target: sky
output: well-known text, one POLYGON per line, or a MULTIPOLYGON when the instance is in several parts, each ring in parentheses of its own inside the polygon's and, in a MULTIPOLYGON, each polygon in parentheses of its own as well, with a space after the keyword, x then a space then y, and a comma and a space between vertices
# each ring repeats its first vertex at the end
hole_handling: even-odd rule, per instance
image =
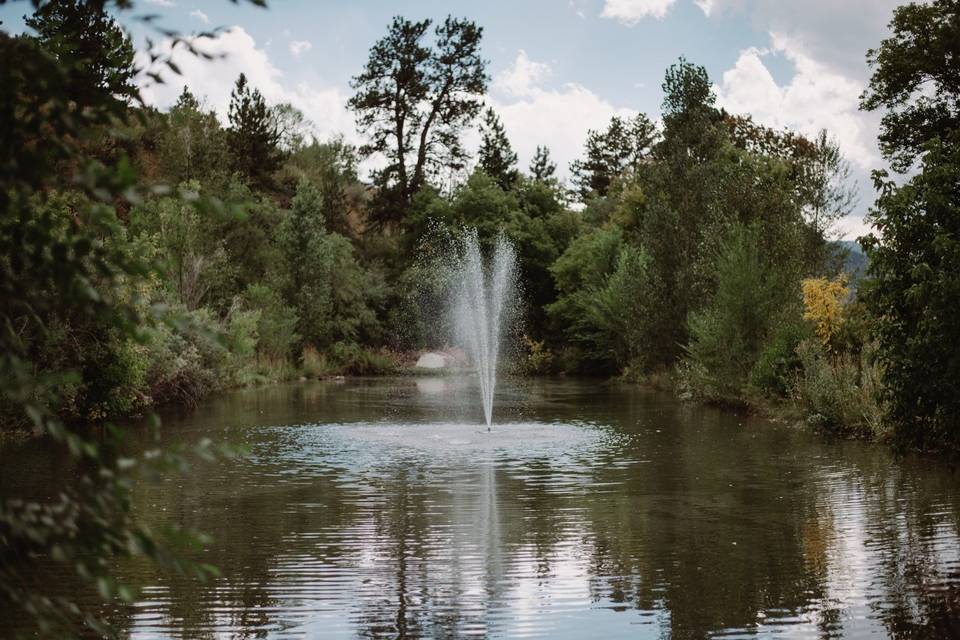
MULTIPOLYGON (((119 16, 140 46, 148 34, 162 43, 164 39, 135 17, 147 13, 159 14, 159 25, 188 34, 222 27, 215 38, 198 41, 198 48, 225 56, 212 62, 175 52, 182 76, 167 72, 162 86, 141 78, 144 100, 161 108, 169 107, 186 84, 225 120, 231 87, 241 70, 270 102, 289 102, 304 112, 321 140, 338 134, 353 142, 361 141, 346 103, 351 94, 350 78, 360 72, 372 44, 384 34, 393 15, 441 20, 448 14, 472 19, 484 28, 482 49, 492 78, 487 102, 498 111, 522 166, 527 167, 537 145, 547 144, 563 178, 570 163, 580 155, 588 129, 604 128, 612 115, 628 116, 639 111, 659 119, 664 71, 681 56, 706 68, 714 84, 719 105, 734 113, 751 114, 757 122, 777 128, 787 127, 811 136, 826 127, 849 162, 860 199, 854 214, 840 222, 839 231, 851 239, 868 230, 862 219, 875 198, 869 171, 884 166, 876 144, 880 115, 859 113, 857 103, 870 75, 865 53, 887 36, 887 25, 899 0, 523 0, 481 2, 425 0, 273 0, 266 9, 220 0, 141 0, 119 16)), ((21 31, 29 3, 15 2, 0 6, 0 19, 7 31, 21 31)))

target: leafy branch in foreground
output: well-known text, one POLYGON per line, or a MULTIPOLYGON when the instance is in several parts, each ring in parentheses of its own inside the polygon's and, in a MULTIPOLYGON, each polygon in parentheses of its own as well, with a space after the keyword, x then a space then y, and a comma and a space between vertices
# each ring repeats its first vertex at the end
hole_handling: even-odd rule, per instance
MULTIPOLYGON (((104 2, 65 0, 40 4, 28 23, 38 36, 0 34, 0 87, 6 97, 0 109, 0 316, 0 421, 4 432, 31 430, 70 455, 71 478, 55 498, 44 502, 5 494, 0 500, 0 609, 22 611, 39 634, 61 636, 79 622, 104 635, 110 630, 92 611, 83 611, 71 597, 51 594, 39 576, 58 565, 94 585, 105 600, 131 601, 135 591, 110 575, 117 556, 145 556, 166 567, 204 577, 216 571, 212 567, 187 560, 181 552, 205 544, 206 538, 175 527, 153 530, 132 511, 131 493, 138 479, 187 469, 190 458, 210 459, 230 451, 207 442, 180 452, 153 449, 135 458, 124 453, 124 431, 102 419, 140 408, 129 381, 141 374, 132 355, 144 339, 144 327, 175 321, 140 297, 140 286, 156 269, 128 243, 117 214, 140 202, 147 193, 169 191, 163 187, 144 189, 124 153, 104 149, 101 142, 119 140, 122 128, 131 118, 130 103, 137 100, 132 46, 125 32, 106 11, 104 2)), ((130 9, 130 2, 116 2, 118 9, 130 9)))

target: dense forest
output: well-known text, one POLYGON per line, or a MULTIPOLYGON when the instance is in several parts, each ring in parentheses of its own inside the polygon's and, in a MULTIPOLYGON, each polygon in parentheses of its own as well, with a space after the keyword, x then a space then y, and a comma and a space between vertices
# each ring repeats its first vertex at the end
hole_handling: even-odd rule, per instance
MULTIPOLYGON (((892 18, 890 37, 867 55, 873 74, 861 108, 884 113, 879 144, 898 177, 875 171, 874 234, 860 240, 870 263, 865 274, 844 272, 846 248, 833 241, 834 223, 855 206, 846 163, 828 131, 810 138, 719 109, 705 68, 682 58, 664 71, 662 113, 612 119, 606 128, 590 132, 569 183, 559 180, 546 140, 529 167, 520 167, 498 114, 484 102, 489 76, 482 49, 483 28, 468 19, 393 20, 353 79, 350 105, 366 144, 355 148, 341 139, 317 140, 303 115, 289 104, 269 104, 242 74, 236 80, 226 122, 205 105, 202 87, 188 87, 168 112, 139 102, 132 41, 102 2, 60 1, 42 4, 28 20, 29 35, 0 34, 3 57, 0 197, 0 417, 3 433, 42 432, 93 470, 55 505, 6 501, 0 508, 0 594, 31 611, 73 615, 59 603, 19 589, 37 553, 75 562, 81 576, 96 578, 106 598, 126 593, 104 576, 106 554, 145 554, 178 563, 129 515, 128 468, 136 465, 121 454, 119 429, 93 432, 91 425, 143 413, 162 402, 195 403, 216 389, 306 377, 395 373, 419 350, 445 346, 431 313, 442 284, 421 257, 438 239, 474 226, 487 245, 502 231, 519 252, 525 301, 515 374, 617 376, 667 386, 692 399, 756 408, 787 407, 815 427, 923 448, 955 447, 960 440, 960 329, 953 312, 960 295, 960 89, 956 73, 960 3, 950 0, 901 7, 892 18), (477 126, 482 136, 478 151, 463 147, 463 133, 477 126), (372 156, 380 160, 369 179, 357 167, 372 156)), ((184 457, 158 454, 148 465, 181 468, 184 457)))

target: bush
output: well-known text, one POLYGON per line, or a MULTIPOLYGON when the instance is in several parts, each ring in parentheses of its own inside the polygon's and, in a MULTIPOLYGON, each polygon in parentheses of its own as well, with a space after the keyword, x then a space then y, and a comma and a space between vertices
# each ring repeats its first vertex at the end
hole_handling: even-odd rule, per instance
POLYGON ((796 349, 802 341, 810 336, 810 330, 799 318, 800 310, 792 307, 775 323, 771 334, 762 347, 754 365, 749 374, 749 386, 757 390, 762 395, 768 395, 780 398, 788 397, 792 389, 797 373, 803 366, 796 349))
POLYGON ((319 353, 314 347, 309 346, 304 348, 301 357, 302 375, 309 378, 319 378, 333 374, 333 368, 324 354, 319 353))
POLYGON ((342 375, 374 376, 387 375, 396 372, 396 363, 389 357, 363 348, 356 344, 339 342, 331 348, 330 357, 335 369, 342 375))
POLYGON ((176 402, 188 405, 195 405, 206 395, 217 387, 217 381, 213 371, 205 365, 203 355, 198 347, 186 333, 174 330, 166 324, 160 324, 148 330, 147 348, 150 365, 147 372, 146 381, 147 392, 153 402, 158 404, 176 402))
POLYGON ((292 307, 285 305, 279 293, 266 285, 257 283, 248 287, 243 296, 245 304, 249 309, 259 311, 257 353, 269 360, 279 360, 286 361, 290 356, 293 345, 301 338, 295 330, 299 320, 296 310, 292 307))
POLYGON ((521 368, 523 374, 533 376, 540 375, 544 375, 552 372, 554 363, 554 353, 544 346, 544 341, 537 341, 524 334, 523 338, 526 352, 521 368))
POLYGON ((842 354, 832 357, 821 342, 816 339, 806 339, 796 349, 802 365, 793 389, 794 397, 799 407, 804 411, 807 421, 811 424, 840 434, 873 437, 885 435, 883 423, 883 409, 880 397, 881 369, 874 356, 875 348, 871 346, 856 354, 842 354))

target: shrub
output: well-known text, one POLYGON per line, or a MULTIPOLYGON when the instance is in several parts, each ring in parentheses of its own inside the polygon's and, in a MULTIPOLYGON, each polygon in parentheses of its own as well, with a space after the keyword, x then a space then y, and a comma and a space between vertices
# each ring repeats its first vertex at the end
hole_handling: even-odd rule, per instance
POLYGON ((365 349, 356 344, 339 342, 333 345, 330 352, 330 357, 336 370, 340 373, 346 375, 371 376, 388 375, 395 372, 396 364, 392 359, 384 355, 365 349))
POLYGON ((797 348, 802 341, 810 336, 810 332, 806 324, 800 321, 800 309, 791 306, 774 325, 772 332, 763 345, 749 374, 749 385, 762 394, 783 398, 788 397, 792 389, 796 376, 802 365, 801 359, 797 353, 797 348))
POLYGON ((802 365, 794 386, 794 397, 810 424, 838 433, 868 437, 885 435, 883 421, 883 409, 880 397, 881 369, 874 356, 875 348, 871 346, 856 354, 830 355, 823 344, 817 339, 806 339, 796 349, 802 365))
POLYGON ((286 360, 290 357, 292 347, 300 338, 295 330, 299 320, 296 309, 284 304, 280 294, 269 286, 260 283, 248 286, 243 296, 245 304, 249 309, 259 311, 257 353, 268 360, 286 360))
POLYGON ((146 380, 147 392, 154 403, 176 402, 189 405, 195 405, 206 395, 217 387, 217 381, 213 371, 204 364, 203 355, 195 343, 183 332, 175 331, 165 324, 159 324, 148 331, 147 348, 150 365, 147 372, 146 380))
POLYGON ((549 349, 544 346, 544 341, 537 341, 524 334, 523 339, 526 352, 521 369, 524 374, 534 376, 547 374, 553 372, 554 354, 549 349))
POLYGON ((621 369, 644 352, 644 305, 647 299, 646 278, 647 257, 643 250, 625 243, 620 228, 608 226, 577 238, 551 268, 559 294, 557 301, 547 307, 548 315, 566 341, 562 360, 565 369, 594 373, 609 373, 621 369))
POLYGON ((302 372, 305 377, 312 378, 320 378, 333 373, 333 368, 324 354, 319 353, 314 347, 308 346, 303 349, 301 357, 301 362, 302 372))

